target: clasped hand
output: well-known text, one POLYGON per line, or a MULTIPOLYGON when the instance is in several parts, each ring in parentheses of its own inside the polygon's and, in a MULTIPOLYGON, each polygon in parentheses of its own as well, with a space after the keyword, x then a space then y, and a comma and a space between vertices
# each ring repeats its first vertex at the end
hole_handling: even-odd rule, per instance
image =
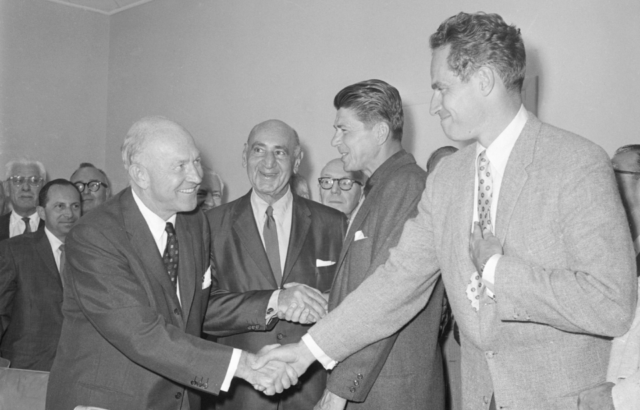
POLYGON ((256 355, 243 351, 236 371, 235 376, 243 379, 252 384, 255 389, 262 392, 267 395, 273 395, 281 392, 298 382, 298 375, 296 371, 286 363, 281 361, 271 361, 257 365, 258 357, 279 346, 280 345, 276 344, 263 347, 256 355))
MULTIPOLYGON (((268 345, 259 351, 251 365, 252 370, 260 372, 266 369, 267 372, 279 369, 283 369, 288 377, 288 383, 285 379, 281 382, 282 387, 286 388, 297 383, 297 378, 303 375, 311 363, 315 362, 315 357, 307 348, 303 341, 282 346, 278 345, 268 345)), ((259 383, 252 383, 256 389, 268 395, 271 390, 261 388, 265 387, 259 383)), ((275 390, 278 394, 281 390, 276 389, 281 386, 278 383, 275 390)))
POLYGON ((278 310, 277 315, 279 319, 305 324, 314 323, 326 315, 328 304, 325 296, 318 290, 303 284, 292 282, 284 285, 284 289, 281 290, 278 299, 278 310))

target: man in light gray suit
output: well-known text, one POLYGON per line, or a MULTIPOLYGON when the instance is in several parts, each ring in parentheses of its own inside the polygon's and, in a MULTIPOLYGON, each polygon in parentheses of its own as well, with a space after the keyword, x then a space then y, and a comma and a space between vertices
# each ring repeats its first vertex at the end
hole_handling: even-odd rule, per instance
POLYGON ((397 248, 391 250, 389 260, 366 280, 335 309, 308 332, 299 344, 277 349, 258 360, 257 365, 274 358, 291 362, 299 373, 316 357, 328 368, 371 343, 393 334, 425 306, 440 271, 460 330, 462 357, 463 408, 469 410, 493 408, 516 409, 577 409, 579 392, 605 380, 612 337, 624 334, 632 322, 637 295, 635 268, 630 234, 609 159, 601 148, 579 136, 543 123, 523 108, 520 93, 525 73, 525 48, 518 28, 506 24, 498 14, 459 14, 446 20, 431 37, 432 114, 439 115, 444 133, 452 140, 473 143, 443 160, 429 178, 415 217, 406 223, 397 248))

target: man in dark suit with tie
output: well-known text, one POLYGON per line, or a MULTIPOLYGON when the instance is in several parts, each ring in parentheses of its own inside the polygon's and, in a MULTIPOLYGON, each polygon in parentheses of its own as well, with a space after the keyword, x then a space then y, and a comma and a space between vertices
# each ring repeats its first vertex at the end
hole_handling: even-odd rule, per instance
POLYGON ((61 276, 64 263, 63 248, 66 235, 79 218, 81 213, 80 193, 68 180, 57 179, 46 184, 39 192, 39 204, 37 211, 45 226, 43 230, 18 236, 0 243, 0 356, 11 361, 11 367, 24 369, 49 371, 54 359, 62 325, 62 314, 61 309, 63 294, 61 276))
MULTIPOLYGON (((388 258, 389 250, 396 245, 406 220, 417 214, 417 206, 426 182, 426 172, 417 165, 414 158, 401 147, 404 119, 400 94, 396 88, 380 80, 367 80, 346 87, 333 98, 337 112, 334 124, 335 132, 332 142, 342 156, 342 164, 347 172, 362 171, 368 180, 364 188, 364 200, 352 216, 347 235, 337 265, 338 273, 330 294, 329 311, 334 309, 388 258)), ((395 408, 402 409, 444 409, 444 383, 438 333, 442 309, 443 287, 440 283, 427 306, 400 331, 359 351, 336 366, 328 377, 327 389, 320 405, 334 402, 333 408, 380 410, 395 408)), ((333 179, 333 185, 341 182, 333 179)))
POLYGON ((636 255, 636 261, 639 277, 640 275, 640 144, 633 144, 624 146, 618 149, 612 159, 614 171, 628 220, 636 255))
POLYGON ((16 160, 8 163, 6 167, 6 183, 9 188, 9 196, 11 205, 13 210, 5 215, 0 216, 0 241, 25 233, 33 232, 44 228, 44 222, 40 220, 35 208, 38 204, 38 194, 46 179, 46 171, 42 163, 38 161, 22 160, 16 160))
MULTIPOLYGON (((212 292, 210 308, 219 312, 207 326, 228 331, 218 332, 218 342, 225 345, 255 351, 266 345, 298 341, 308 327, 304 324, 314 322, 326 313, 326 301, 321 292, 327 292, 331 287, 346 225, 346 217, 338 211, 292 193, 289 182, 292 174, 296 172, 303 156, 296 131, 282 121, 270 120, 257 125, 251 131, 243 152, 243 165, 246 169, 252 190, 239 199, 208 211, 212 240, 212 292)), ((233 383, 228 395, 217 397, 215 409, 288 409, 292 410, 310 408, 320 397, 325 385, 326 372, 319 366, 315 366, 301 379, 298 387, 272 398, 265 397, 245 383, 233 383)))
POLYGON ((225 390, 234 376, 243 378, 270 395, 297 381, 296 377, 284 367, 272 367, 266 372, 257 373, 248 368, 255 357, 250 353, 206 341, 200 337, 205 313, 212 317, 220 313, 207 307, 211 280, 209 266, 209 233, 203 213, 186 213, 196 208, 196 195, 202 174, 199 152, 190 134, 181 126, 162 117, 149 117, 139 121, 129 130, 122 148, 122 157, 130 179, 130 186, 102 206, 83 217, 67 237, 62 334, 48 384, 46 408, 50 410, 71 409, 78 405, 123 410, 158 409, 200 409, 199 392, 215 394, 225 390))

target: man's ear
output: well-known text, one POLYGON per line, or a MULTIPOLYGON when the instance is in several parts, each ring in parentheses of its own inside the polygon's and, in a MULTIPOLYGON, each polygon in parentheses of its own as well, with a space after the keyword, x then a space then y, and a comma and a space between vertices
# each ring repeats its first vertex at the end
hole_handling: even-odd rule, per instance
POLYGON ((244 145, 244 147, 242 153, 242 167, 245 168, 247 167, 247 156, 248 146, 246 142, 244 145))
POLYGON ((39 205, 36 208, 37 213, 40 219, 44 221, 46 221, 45 214, 45 208, 39 205))
POLYGON ((143 190, 148 188, 150 184, 149 172, 144 166, 136 163, 130 165, 128 171, 130 177, 133 182, 143 190))
POLYGON ((298 172, 298 169, 302 160, 304 156, 304 152, 300 149, 300 150, 294 161, 293 172, 296 173, 298 172))
POLYGON ((497 78, 496 79, 496 74, 492 68, 488 66, 481 66, 474 74, 475 79, 478 83, 480 91, 483 96, 489 95, 495 87, 497 78))
POLYGON ((376 138, 378 145, 383 145, 390 137, 390 129, 389 125, 385 122, 379 122, 374 125, 374 134, 376 138))

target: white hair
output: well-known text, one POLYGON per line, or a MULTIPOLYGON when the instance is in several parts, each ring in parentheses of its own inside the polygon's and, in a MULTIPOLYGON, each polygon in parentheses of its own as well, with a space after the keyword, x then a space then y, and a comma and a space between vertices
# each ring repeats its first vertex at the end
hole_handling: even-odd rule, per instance
POLYGON ((21 158, 23 159, 13 160, 6 164, 6 170, 5 179, 9 178, 13 175, 13 171, 15 167, 20 165, 25 166, 34 166, 39 170, 39 175, 42 179, 46 181, 46 170, 43 164, 39 161, 32 160, 21 158))
POLYGON ((189 133, 180 125, 162 116, 150 116, 145 117, 134 123, 127 133, 122 146, 121 151, 122 158, 125 169, 128 170, 130 166, 138 161, 146 146, 146 141, 148 137, 157 133, 178 129, 188 135, 189 133))

